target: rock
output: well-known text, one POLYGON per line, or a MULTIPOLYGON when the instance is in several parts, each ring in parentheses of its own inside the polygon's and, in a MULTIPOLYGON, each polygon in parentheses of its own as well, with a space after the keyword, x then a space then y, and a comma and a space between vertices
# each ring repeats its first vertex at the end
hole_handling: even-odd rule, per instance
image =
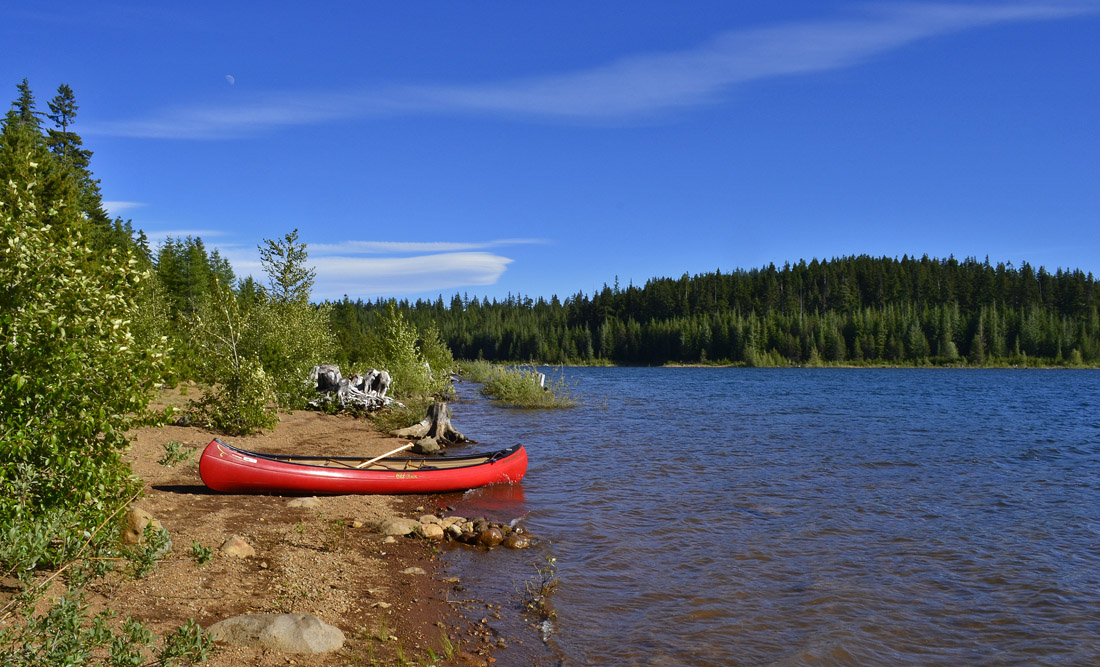
POLYGON ((393 517, 382 522, 379 529, 380 532, 385 535, 400 536, 408 535, 416 531, 421 524, 418 520, 399 517, 393 517))
POLYGON ((456 524, 453 524, 445 529, 446 534, 448 534, 451 538, 455 540, 459 540, 463 534, 463 531, 460 525, 456 524))
POLYGON ((444 537, 444 530, 441 525, 435 524, 425 524, 421 523, 418 528, 417 531, 420 536, 426 539, 435 540, 442 540, 444 537))
POLYGON ((443 449, 435 438, 426 437, 417 441, 410 451, 423 455, 435 455, 442 451, 443 449))
POLYGON ((455 524, 460 524, 465 522, 465 518, 457 516, 451 516, 447 517, 443 517, 441 521, 444 528, 448 528, 455 524))
POLYGON ((358 529, 363 528, 364 524, 363 522, 358 520, 354 520, 351 524, 351 528, 358 529))
POLYGON ((413 566, 400 571, 399 573, 407 575, 427 575, 426 571, 419 567, 413 566))
MULTIPOLYGON (((151 526, 154 531, 164 530, 162 524, 145 510, 136 507, 128 510, 124 518, 124 522, 122 539, 125 544, 141 544, 144 540, 144 532, 147 526, 151 526)), ((162 549, 154 555, 159 558, 171 550, 172 546, 170 538, 162 549)))
POLYGON ((292 500, 287 503, 287 508, 315 508, 319 507, 321 503, 317 497, 309 497, 307 498, 299 498, 292 500))
POLYGON ((522 549, 530 547, 530 540, 525 536, 514 532, 505 537, 502 543, 504 547, 512 549, 522 549))
POLYGON ((334 651, 342 647, 345 640, 344 634, 338 629, 309 614, 249 614, 229 618, 214 624, 207 629, 207 633, 215 640, 241 646, 265 649, 284 653, 313 654, 334 651))
POLYGON ((383 544, 391 544, 396 543, 397 539, 393 536, 386 536, 382 541, 383 544))
POLYGON ((443 521, 437 516, 429 514, 425 514, 419 518, 419 522, 423 524, 433 524, 442 525, 443 521))
POLYGON ((503 536, 499 528, 491 526, 480 531, 477 538, 478 543, 487 547, 493 547, 499 545, 503 540, 503 536))
POLYGON ((467 651, 459 651, 456 658, 464 665, 469 665, 473 667, 484 667, 489 664, 486 659, 467 651))
POLYGON ((151 523, 156 531, 163 528, 159 521, 146 511, 139 508, 132 508, 127 511, 124 519, 123 536, 123 541, 128 544, 138 544, 142 542, 145 527, 151 523))
POLYGON ((228 555, 240 558, 248 558, 256 555, 255 549, 239 536, 233 535, 226 539, 218 550, 228 555))

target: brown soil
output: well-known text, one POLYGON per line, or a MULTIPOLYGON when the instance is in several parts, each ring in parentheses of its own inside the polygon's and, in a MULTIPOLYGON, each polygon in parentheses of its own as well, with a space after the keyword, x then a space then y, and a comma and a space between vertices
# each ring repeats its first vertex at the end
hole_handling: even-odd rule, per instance
MULTIPOLYGON (((288 508, 289 497, 219 494, 203 486, 198 471, 198 454, 216 434, 196 427, 168 426, 136 430, 129 458, 134 472, 146 482, 144 496, 133 504, 151 513, 170 533, 174 548, 148 577, 138 580, 113 575, 89 588, 92 613, 105 606, 118 613, 118 618, 135 617, 163 636, 193 617, 203 628, 223 619, 245 613, 308 613, 342 629, 347 640, 340 651, 315 656, 293 655, 220 645, 207 663, 216 666, 258 665, 426 664, 432 651, 442 657, 454 645, 454 664, 488 664, 493 646, 478 629, 459 616, 449 597, 456 582, 443 582, 437 545, 409 537, 388 544, 375 529, 377 522, 392 515, 411 516, 437 511, 440 499, 430 496, 321 496, 315 508, 288 508), (241 558, 222 554, 217 548, 233 534, 242 538, 257 550, 255 557, 241 558), (158 463, 172 440, 195 450, 188 460, 169 468, 158 463), (213 558, 201 567, 191 553, 193 543, 213 550, 213 558), (401 569, 418 565, 427 575, 400 574, 401 569)), ((375 456, 407 442, 381 434, 367 420, 302 411, 283 415, 276 429, 263 435, 222 439, 249 450, 289 453, 375 456)), ((163 393, 160 403, 184 405, 189 397, 175 390, 163 393)))

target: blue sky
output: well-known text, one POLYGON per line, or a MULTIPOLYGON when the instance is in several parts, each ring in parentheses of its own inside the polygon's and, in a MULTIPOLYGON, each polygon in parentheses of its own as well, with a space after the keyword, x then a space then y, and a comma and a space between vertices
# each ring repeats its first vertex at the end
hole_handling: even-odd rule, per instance
POLYGON ((14 100, 18 82, 28 77, 42 111, 60 83, 71 85, 80 107, 77 123, 110 208, 156 239, 195 234, 230 258, 238 275, 261 275, 256 244, 298 228, 318 272, 314 298, 435 297, 439 294, 565 296, 649 279, 857 254, 968 257, 1100 272, 1100 1, 1028 2, 579 2, 267 3, 31 2, 0 10, 0 79, 14 100))

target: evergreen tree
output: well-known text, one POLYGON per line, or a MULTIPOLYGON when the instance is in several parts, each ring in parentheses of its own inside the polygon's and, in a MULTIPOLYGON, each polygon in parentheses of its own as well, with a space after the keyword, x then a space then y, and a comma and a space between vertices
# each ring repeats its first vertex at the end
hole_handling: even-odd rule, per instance
POLYGON ((314 283, 315 270, 307 265, 308 253, 304 242, 298 243, 298 230, 294 229, 280 241, 265 240, 263 245, 258 246, 263 267, 269 278, 270 292, 272 299, 281 303, 307 303, 314 283))

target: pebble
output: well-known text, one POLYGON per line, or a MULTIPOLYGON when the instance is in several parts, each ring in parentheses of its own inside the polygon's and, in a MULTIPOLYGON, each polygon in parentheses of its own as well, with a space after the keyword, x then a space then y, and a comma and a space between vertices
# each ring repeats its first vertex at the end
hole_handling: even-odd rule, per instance
POLYGON ((310 497, 306 498, 299 498, 292 500, 287 503, 287 507, 292 508, 315 508, 320 506, 321 504, 317 497, 310 497))
POLYGON ((234 556, 240 558, 249 558, 256 555, 255 549, 243 539, 236 535, 232 535, 224 541, 222 545, 219 547, 220 551, 230 556, 234 556))

